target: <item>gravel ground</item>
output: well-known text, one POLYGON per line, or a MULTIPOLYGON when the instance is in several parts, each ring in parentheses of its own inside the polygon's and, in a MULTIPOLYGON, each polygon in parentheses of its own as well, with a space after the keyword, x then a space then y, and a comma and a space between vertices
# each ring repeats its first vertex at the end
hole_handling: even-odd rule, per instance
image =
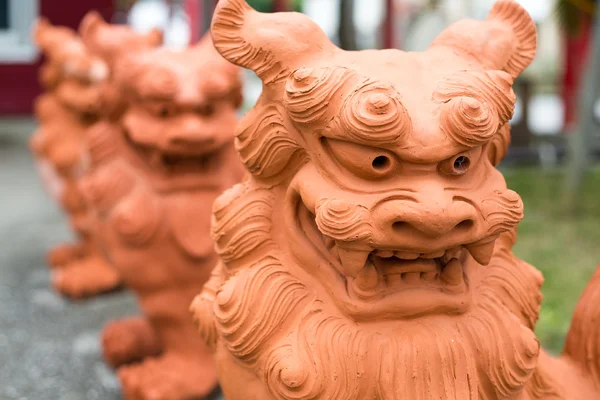
POLYGON ((44 259, 46 251, 54 245, 71 238, 66 222, 58 208, 43 190, 33 160, 26 147, 27 129, 12 129, 21 133, 12 133, 8 123, 0 121, 0 400, 121 400, 119 385, 112 371, 102 362, 98 337, 103 324, 110 319, 135 314, 137 310, 134 298, 126 291, 102 296, 83 302, 71 302, 55 294, 49 287, 49 275, 44 259))

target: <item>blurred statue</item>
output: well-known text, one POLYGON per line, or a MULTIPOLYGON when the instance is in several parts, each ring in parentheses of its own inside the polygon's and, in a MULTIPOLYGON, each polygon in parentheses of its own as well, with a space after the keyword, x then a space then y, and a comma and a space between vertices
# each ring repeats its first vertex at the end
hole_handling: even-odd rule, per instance
MULTIPOLYGON (((234 130, 237 123, 236 110, 242 102, 240 71, 217 53, 207 35, 201 42, 180 52, 165 48, 142 51, 122 51, 109 63, 112 71, 111 84, 124 104, 113 120, 96 125, 88 135, 91 169, 82 184, 86 198, 93 205, 96 217, 101 221, 101 237, 104 248, 128 287, 136 293, 143 316, 111 322, 105 327, 102 337, 104 356, 108 363, 117 369, 125 398, 182 400, 201 398, 210 394, 218 385, 211 353, 196 330, 189 312, 189 305, 208 279, 217 260, 210 234, 211 207, 215 197, 241 179, 244 171, 233 149, 234 130)), ((90 49, 118 48, 123 41, 114 27, 105 24, 98 35, 83 35, 90 49)))
POLYGON ((40 126, 31 139, 30 146, 39 163, 41 174, 46 187, 68 215, 71 227, 77 236, 77 243, 57 246, 48 255, 49 264, 53 269, 53 286, 62 294, 76 298, 84 297, 111 290, 119 285, 120 280, 115 270, 109 266, 97 247, 93 236, 93 222, 89 217, 89 211, 77 186, 77 182, 85 167, 83 141, 86 130, 98 120, 102 107, 102 88, 108 74, 107 65, 100 59, 90 54, 76 33, 69 28, 52 26, 46 19, 39 19, 34 31, 34 39, 47 60, 40 70, 40 81, 47 92, 36 99, 35 110, 40 126))
POLYGON ((215 352, 221 386, 227 400, 306 399, 600 399, 600 310, 600 276, 596 277, 576 313, 564 356, 553 359, 541 349, 533 330, 540 310, 542 276, 535 268, 516 258, 511 250, 516 240, 516 226, 524 215, 520 195, 508 189, 501 173, 495 167, 506 153, 510 137, 509 123, 516 101, 511 85, 536 55, 536 30, 531 18, 514 0, 497 1, 485 21, 463 20, 444 30, 426 51, 414 54, 395 50, 348 52, 333 46, 322 31, 304 15, 294 13, 260 14, 242 0, 219 0, 211 31, 216 48, 227 60, 256 72, 264 84, 263 94, 237 130, 236 150, 252 176, 215 200, 212 233, 221 262, 192 306, 201 335, 215 352))

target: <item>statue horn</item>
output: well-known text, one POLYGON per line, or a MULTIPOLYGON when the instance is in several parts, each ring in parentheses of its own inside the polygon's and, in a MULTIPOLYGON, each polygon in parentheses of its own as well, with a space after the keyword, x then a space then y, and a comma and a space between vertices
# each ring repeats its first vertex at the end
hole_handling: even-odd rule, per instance
POLYGON ((34 23, 32 27, 32 37, 33 41, 37 46, 42 47, 44 37, 44 33, 47 29, 51 27, 50 21, 45 17, 38 17, 34 23))
POLYGON ((93 10, 88 12, 81 21, 78 30, 80 35, 85 42, 88 37, 93 34, 93 32, 105 23, 103 18, 97 11, 93 10))
POLYGON ((434 40, 431 47, 443 46, 455 48, 464 56, 474 59, 488 69, 504 70, 515 79, 533 60, 536 50, 537 37, 535 24, 526 10, 513 0, 499 0, 494 5, 485 21, 463 20, 452 25, 445 30, 434 40))
POLYGON ((212 37, 216 48, 223 57, 234 64, 253 70, 266 84, 278 81, 287 77, 292 70, 299 67, 308 57, 325 52, 333 52, 339 49, 331 43, 327 36, 316 24, 303 14, 292 12, 269 14, 257 12, 248 5, 245 0, 219 0, 213 18, 211 28, 212 37))

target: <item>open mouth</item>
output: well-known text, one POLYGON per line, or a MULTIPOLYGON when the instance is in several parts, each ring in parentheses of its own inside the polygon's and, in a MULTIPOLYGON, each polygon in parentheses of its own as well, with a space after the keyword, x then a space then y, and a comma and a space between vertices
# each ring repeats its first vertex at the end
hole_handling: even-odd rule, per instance
POLYGON ((135 152, 144 163, 155 172, 168 176, 179 175, 188 175, 209 174, 216 170, 220 163, 220 150, 212 150, 211 152, 199 154, 187 154, 163 151, 149 146, 142 145, 132 141, 128 134, 126 135, 128 142, 135 152))
POLYGON ((148 163, 154 168, 160 171, 170 174, 197 173, 207 173, 211 171, 213 167, 218 166, 218 158, 215 154, 193 155, 167 154, 158 151, 154 151, 146 154, 148 163))
POLYGON ((81 119, 83 123, 87 125, 91 125, 92 124, 98 120, 98 113, 90 111, 86 111, 81 114, 81 119))
MULTIPOLYGON (((305 206, 298 196, 294 212, 297 225, 295 236, 298 240, 303 241, 314 249, 319 259, 331 268, 319 268, 310 271, 333 293, 339 293, 333 298, 357 320, 367 320, 374 316, 394 319, 412 317, 432 313, 463 313, 470 306, 470 282, 469 277, 474 266, 473 260, 482 265, 489 264, 494 248, 495 238, 480 239, 463 245, 456 244, 442 248, 432 246, 428 250, 426 245, 421 249, 406 249, 390 246, 338 241, 324 235, 317 227, 314 214, 305 206), (340 283, 345 289, 340 290, 340 283)), ((307 256, 308 252, 305 250, 298 256, 313 265, 307 256)))
MULTIPOLYGON (((364 265, 348 285, 359 297, 371 297, 377 295, 385 296, 403 290, 421 288, 449 292, 456 292, 464 289, 465 277, 461 260, 463 256, 461 247, 432 253, 416 253, 399 250, 374 250, 369 252, 364 265)), ((334 257, 336 252, 339 254, 338 246, 332 248, 334 257)), ((344 265, 340 257, 338 259, 340 268, 344 269, 344 265)))
POLYGON ((467 278, 463 265, 465 258, 465 248, 461 246, 429 253, 423 253, 400 250, 379 249, 359 252, 342 248, 329 238, 323 238, 338 269, 350 278, 347 281, 348 290, 360 298, 383 297, 407 290, 419 289, 432 290, 449 294, 460 293, 466 290, 467 278), (362 267, 355 269, 350 265, 362 261, 362 257, 366 257, 362 267))

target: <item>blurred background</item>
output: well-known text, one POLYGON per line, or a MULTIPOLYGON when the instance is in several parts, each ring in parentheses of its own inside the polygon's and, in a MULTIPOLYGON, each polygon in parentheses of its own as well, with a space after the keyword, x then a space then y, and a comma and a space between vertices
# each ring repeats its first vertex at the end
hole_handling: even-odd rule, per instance
MULTIPOLYGON (((163 29, 168 47, 180 48, 196 41, 208 29, 215 0, 0 0, 0 399, 119 399, 116 379, 100 360, 97 335, 106 319, 136 313, 134 301, 129 294, 110 294, 82 303, 70 303, 50 290, 44 254, 52 245, 69 238, 69 229, 56 204, 44 192, 26 143, 36 124, 31 111, 34 98, 41 93, 36 73, 42 59, 30 39, 31 26, 37 17, 46 16, 52 23, 76 28, 84 14, 94 8, 112 23, 129 24, 141 33, 155 27, 163 29)), ((530 13, 538 27, 538 52, 535 61, 515 83, 518 102, 512 125, 512 145, 501 167, 511 188, 521 195, 525 204, 525 220, 520 224, 516 254, 545 273, 544 301, 537 332, 544 346, 556 354, 561 348, 575 303, 600 260, 600 128, 600 47, 599 0, 518 0, 530 13)), ((396 48, 412 51, 424 50, 437 34, 452 22, 465 17, 484 18, 495 0, 248 0, 255 9, 265 12, 295 10, 308 14, 342 49, 355 50, 370 48, 396 48)), ((250 108, 261 92, 260 80, 247 71, 244 110, 250 108)))

